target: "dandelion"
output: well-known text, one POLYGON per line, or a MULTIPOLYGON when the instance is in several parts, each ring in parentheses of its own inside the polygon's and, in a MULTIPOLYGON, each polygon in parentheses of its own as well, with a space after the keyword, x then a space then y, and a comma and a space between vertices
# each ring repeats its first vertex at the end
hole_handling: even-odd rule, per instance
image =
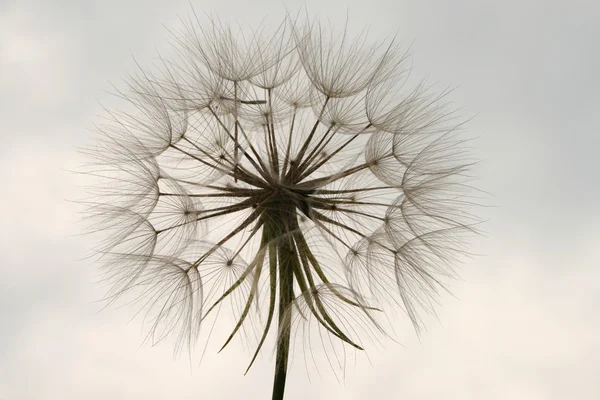
POLYGON ((437 295, 465 249, 467 236, 475 230, 476 221, 470 214, 471 199, 468 172, 473 164, 459 133, 462 128, 446 100, 447 90, 435 95, 435 87, 424 82, 408 89, 408 55, 394 39, 370 45, 365 32, 353 39, 317 22, 300 23, 289 17, 272 33, 262 27, 245 36, 216 20, 202 26, 197 18, 185 21, 183 31, 175 33, 177 61, 162 60, 157 72, 140 69, 128 78, 128 89, 118 93, 130 104, 132 112, 107 111, 107 122, 98 126, 99 140, 84 152, 92 159, 90 173, 97 177, 87 211, 91 231, 104 235, 96 249, 108 290, 109 303, 129 294, 142 304, 150 340, 154 343, 175 334, 177 347, 193 346, 210 318, 216 319, 225 303, 234 319, 222 348, 238 335, 255 338, 248 370, 271 334, 276 338, 273 399, 282 399, 293 341, 317 329, 321 343, 333 343, 363 351, 365 339, 386 333, 383 320, 395 309, 403 310, 418 331, 422 326, 419 310, 431 312, 437 295))

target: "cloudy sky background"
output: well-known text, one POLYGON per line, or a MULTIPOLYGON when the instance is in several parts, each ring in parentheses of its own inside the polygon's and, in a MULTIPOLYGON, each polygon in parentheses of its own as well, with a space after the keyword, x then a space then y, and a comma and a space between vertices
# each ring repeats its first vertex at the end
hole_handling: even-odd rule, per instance
MULTIPOLYGON (((467 261, 460 271, 461 279, 449 285, 455 297, 444 296, 437 318, 426 318, 428 329, 419 340, 407 324, 398 323, 400 345, 390 342, 371 351, 347 369, 344 381, 338 382, 323 364, 322 375, 307 374, 300 358, 294 363, 287 386, 287 399, 524 399, 600 399, 600 177, 600 77, 600 52, 597 47, 600 30, 600 7, 591 1, 421 1, 381 0, 341 2, 306 0, 307 10, 342 25, 347 9, 353 26, 369 25, 373 40, 395 33, 414 49, 414 73, 457 87, 451 98, 469 115, 478 114, 468 127, 482 164, 478 170, 481 188, 491 193, 484 215, 486 236, 475 239, 475 250, 483 256, 467 261)), ((140 319, 130 321, 134 308, 99 310, 100 290, 94 266, 83 258, 91 243, 79 235, 77 207, 65 200, 80 198, 85 179, 68 172, 83 161, 75 148, 90 143, 92 126, 100 112, 98 101, 110 106, 116 100, 105 93, 134 67, 132 53, 142 65, 150 65, 158 52, 168 48, 166 27, 176 28, 190 9, 187 0, 55 1, 0 0, 0 347, 0 400, 42 399, 265 399, 270 397, 273 359, 267 352, 247 376, 242 376, 250 355, 234 346, 217 356, 211 347, 199 368, 184 357, 172 360, 172 343, 166 342, 156 347, 143 346, 140 319)), ((283 2, 266 0, 250 2, 224 0, 220 2, 191 1, 196 9, 252 24, 269 15, 269 21, 279 21, 285 11, 283 2)))

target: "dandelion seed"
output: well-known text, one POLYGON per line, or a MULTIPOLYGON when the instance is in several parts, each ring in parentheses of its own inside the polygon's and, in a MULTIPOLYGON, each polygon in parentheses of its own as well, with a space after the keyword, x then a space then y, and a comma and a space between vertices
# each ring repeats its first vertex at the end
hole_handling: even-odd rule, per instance
MULTIPOLYGON (((255 336, 249 369, 272 332, 277 335, 273 399, 282 399, 291 352, 297 339, 314 344, 308 336, 316 327, 322 348, 336 344, 359 351, 365 348, 364 340, 385 332, 382 322, 390 309, 401 308, 419 331, 422 327, 419 311, 433 312, 436 295, 452 272, 477 222, 469 213, 472 200, 468 172, 472 164, 445 99, 447 91, 435 96, 432 87, 424 83, 406 91, 407 55, 394 40, 369 45, 365 32, 353 41, 345 31, 339 34, 315 21, 303 25, 289 18, 271 35, 262 28, 246 37, 217 21, 205 26, 191 19, 176 36, 178 62, 163 61, 158 74, 141 69, 129 78, 128 91, 118 93, 136 109, 130 113, 108 112, 108 123, 98 127, 98 143, 84 152, 93 159, 90 173, 99 179, 87 204, 91 231, 107 234, 97 248, 111 302, 129 294, 142 303, 149 329, 148 338, 153 344, 174 333, 177 339, 176 350, 194 345, 208 318, 218 315, 224 303, 235 318, 229 337, 222 338, 222 348, 237 336, 255 336)), ((342 353, 330 352, 328 357, 332 366, 342 369, 346 363, 342 353)))

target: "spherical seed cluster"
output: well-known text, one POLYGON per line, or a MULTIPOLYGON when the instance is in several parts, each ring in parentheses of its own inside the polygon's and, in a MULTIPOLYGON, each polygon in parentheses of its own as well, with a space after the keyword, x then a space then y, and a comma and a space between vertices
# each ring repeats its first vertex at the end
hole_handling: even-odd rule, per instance
POLYGON ((445 101, 446 91, 436 95, 425 82, 407 90, 407 56, 393 40, 370 45, 363 34, 354 40, 314 23, 301 24, 288 18, 273 35, 259 30, 244 38, 216 21, 207 27, 190 22, 176 35, 178 62, 163 61, 159 74, 143 70, 128 79, 129 90, 120 94, 136 108, 127 114, 108 111, 109 123, 99 126, 100 138, 87 152, 94 160, 91 173, 99 178, 87 211, 93 231, 100 231, 106 236, 97 249, 110 288, 108 299, 113 300, 131 291, 143 303, 151 322, 150 336, 154 342, 175 331, 180 343, 191 343, 197 338, 203 321, 227 303, 235 320, 225 344, 249 324, 259 328, 253 362, 270 331, 278 332, 278 363, 287 363, 290 335, 299 324, 316 324, 325 335, 362 350, 360 331, 379 330, 378 318, 393 306, 402 308, 418 329, 418 309, 432 310, 432 299, 464 249, 466 235, 474 231, 467 172, 472 164, 458 135, 461 124, 454 121, 445 101))

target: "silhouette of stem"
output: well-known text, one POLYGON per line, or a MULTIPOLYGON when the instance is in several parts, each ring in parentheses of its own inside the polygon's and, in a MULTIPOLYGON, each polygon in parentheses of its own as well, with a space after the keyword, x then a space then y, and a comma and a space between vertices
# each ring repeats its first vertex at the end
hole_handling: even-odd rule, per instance
POLYGON ((293 241, 292 231, 297 228, 295 206, 290 205, 282 207, 278 214, 280 215, 279 224, 275 223, 278 241, 277 250, 277 255, 279 278, 279 314, 276 361, 274 377, 272 400, 283 400, 287 374, 288 361, 290 344, 291 320, 290 311, 294 297, 293 285, 294 281, 294 271, 300 269, 300 262, 293 241))

